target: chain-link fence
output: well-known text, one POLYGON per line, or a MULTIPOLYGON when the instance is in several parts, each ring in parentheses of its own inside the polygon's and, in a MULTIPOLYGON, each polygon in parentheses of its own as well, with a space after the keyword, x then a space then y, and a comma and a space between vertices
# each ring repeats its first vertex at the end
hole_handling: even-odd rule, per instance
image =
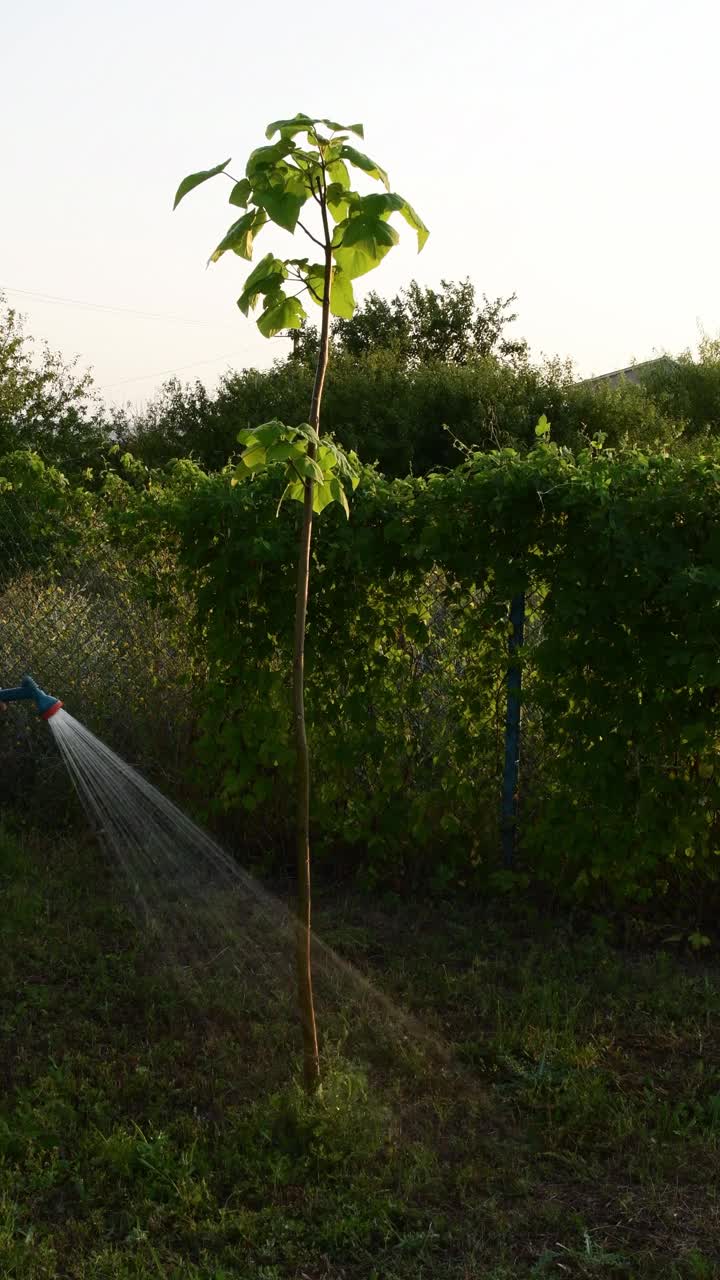
MULTIPOLYGON (((407 839, 430 849, 446 838, 467 846, 469 859, 499 861, 503 772, 505 767, 508 649, 507 618, 493 601, 492 588, 461 588, 436 568, 404 600, 397 620, 405 634, 399 647, 379 609, 375 647, 390 646, 389 667, 376 667, 363 688, 361 710, 349 708, 341 694, 338 727, 326 719, 311 679, 309 699, 320 730, 314 734, 315 806, 321 827, 333 847, 382 841, 389 863, 407 839), (414 636, 402 619, 421 616, 427 621, 414 636)), ((189 765, 195 763, 194 736, 208 677, 206 655, 194 623, 194 595, 175 584, 167 610, 151 603, 154 574, 158 587, 177 576, 177 565, 165 562, 158 539, 142 564, 110 542, 93 500, 81 515, 76 501, 63 503, 36 486, 20 484, 0 492, 0 687, 17 684, 26 672, 112 748, 176 798, 187 800, 189 765)), ((222 685, 213 705, 217 732, 204 733, 199 760, 199 803, 230 820, 229 837, 277 851, 292 823, 287 773, 268 771, 263 748, 251 738, 253 692, 240 678, 241 706, 235 712, 222 704, 229 690, 223 674, 213 669, 213 679, 222 685), (224 779, 239 777, 244 755, 256 763, 243 791, 223 794, 224 779), (262 798, 251 807, 247 797, 254 785, 262 798), (228 816, 235 810, 242 830, 228 816)), ((70 795, 50 734, 28 704, 16 704, 0 721, 0 756, 4 800, 16 802, 43 791, 56 799, 70 795)), ((532 804, 533 778, 542 748, 542 724, 532 705, 532 670, 525 671, 522 704, 522 768, 512 783, 514 817, 532 804)), ((532 649, 540 634, 542 612, 539 595, 530 591, 525 602, 525 649, 532 649)), ((275 713, 284 724, 286 715, 282 692, 275 713)), ((342 662, 332 677, 342 681, 342 662)))
MULTIPOLYGON (((63 506, 48 504, 30 488, 0 491, 0 688, 16 685, 27 672, 44 688, 63 700, 68 710, 127 758, 170 789, 176 789, 186 767, 194 719, 194 686, 201 668, 193 642, 190 605, 171 616, 148 603, 138 589, 129 568, 102 537, 85 537, 63 506)), ((29 704, 17 703, 0 720, 0 762, 3 799, 16 800, 44 786, 61 795, 66 789, 50 735, 29 704)))

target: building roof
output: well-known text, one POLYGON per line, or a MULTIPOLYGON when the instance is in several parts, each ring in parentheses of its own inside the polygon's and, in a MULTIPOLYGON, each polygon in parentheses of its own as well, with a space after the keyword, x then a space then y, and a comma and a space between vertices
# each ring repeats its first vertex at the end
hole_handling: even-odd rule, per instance
POLYGON ((641 385, 646 376, 656 370, 668 365, 675 365, 675 361, 670 356, 662 356, 630 365, 626 367, 597 376, 581 380, 579 385, 594 386, 606 385, 615 388, 623 381, 641 385))

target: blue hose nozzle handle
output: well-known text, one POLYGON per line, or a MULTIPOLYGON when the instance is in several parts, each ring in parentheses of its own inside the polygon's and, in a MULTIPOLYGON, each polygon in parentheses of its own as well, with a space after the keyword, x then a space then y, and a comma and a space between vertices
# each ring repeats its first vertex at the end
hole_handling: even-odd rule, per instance
POLYGON ((48 719, 56 712, 60 710, 63 704, 60 700, 44 692, 29 675, 22 678, 21 686, 0 690, 0 702, 6 702, 30 700, 35 702, 38 712, 43 718, 48 719))

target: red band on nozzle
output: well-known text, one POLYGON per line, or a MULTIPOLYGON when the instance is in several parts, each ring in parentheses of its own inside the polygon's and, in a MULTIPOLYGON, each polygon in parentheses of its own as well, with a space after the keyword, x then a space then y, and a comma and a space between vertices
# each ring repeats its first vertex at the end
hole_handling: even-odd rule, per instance
POLYGON ((48 720, 62 708, 64 704, 61 700, 57 700, 46 712, 41 713, 41 718, 48 720))

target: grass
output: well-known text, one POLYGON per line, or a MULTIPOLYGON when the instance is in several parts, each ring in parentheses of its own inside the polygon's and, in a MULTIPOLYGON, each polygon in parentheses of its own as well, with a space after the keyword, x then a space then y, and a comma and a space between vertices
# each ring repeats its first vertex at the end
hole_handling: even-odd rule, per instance
POLYGON ((430 907, 324 892, 316 913, 326 938, 427 1029, 428 1039, 452 1045, 455 1065, 448 1066, 407 1039, 393 1048, 391 1035, 369 1047, 337 1008, 325 1015, 326 1081, 322 1096, 309 1102, 297 1086, 297 1032, 290 1007, 248 984, 241 1001, 208 976, 199 989, 174 982, 155 940, 138 932, 106 864, 92 844, 0 835, 0 1022, 0 1274, 4 1280, 137 1280, 154 1277, 193 1280, 524 1280, 567 1276, 625 1280, 709 1280, 720 1275, 720 967, 711 949, 698 954, 640 933, 615 942, 611 932, 460 903, 430 907))

